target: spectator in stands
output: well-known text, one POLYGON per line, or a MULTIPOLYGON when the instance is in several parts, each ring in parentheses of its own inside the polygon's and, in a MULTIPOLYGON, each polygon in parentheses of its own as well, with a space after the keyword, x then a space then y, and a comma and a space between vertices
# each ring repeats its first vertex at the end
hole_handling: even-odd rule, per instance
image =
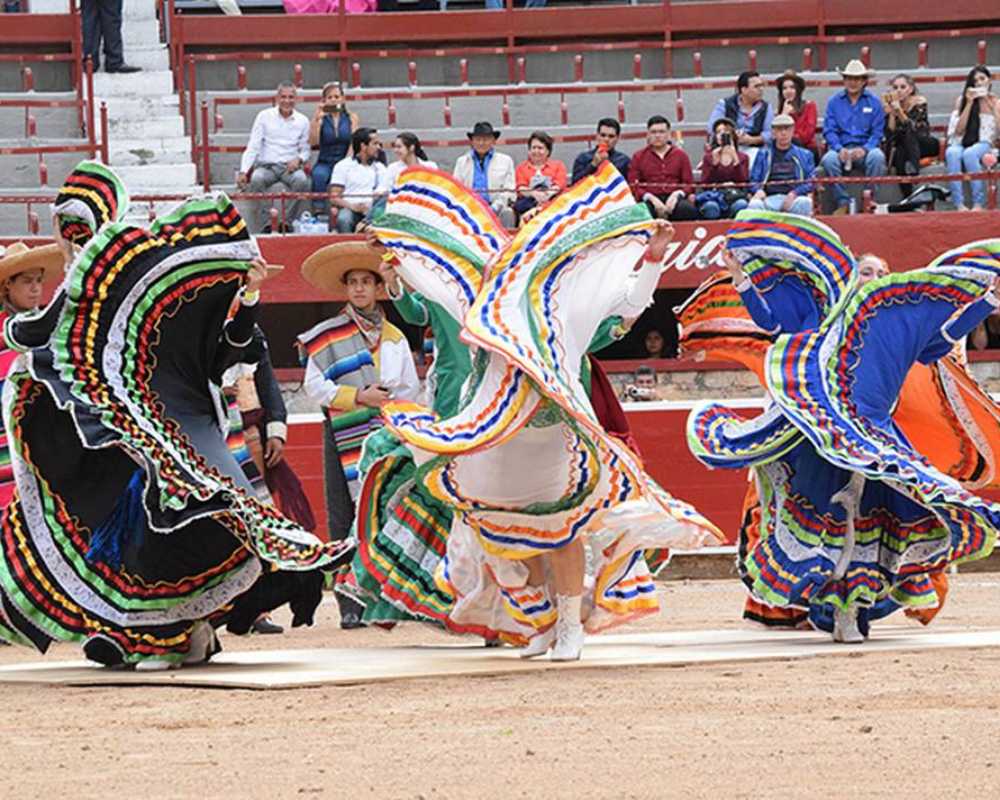
POLYGON ((727 188, 724 184, 746 184, 749 179, 749 160, 746 154, 740 151, 734 121, 724 117, 714 122, 712 141, 699 166, 700 182, 705 186, 696 196, 695 200, 701 217, 705 219, 718 219, 722 217, 731 217, 747 206, 747 191, 745 186, 732 186, 727 188))
MULTIPOLYGON (((357 114, 347 109, 340 82, 327 82, 322 89, 322 98, 315 111, 310 123, 309 134, 309 145, 320 150, 312 170, 312 193, 326 193, 334 166, 346 156, 351 144, 352 135, 359 126, 359 119, 357 114)), ((314 212, 319 215, 324 214, 326 204, 324 200, 313 200, 314 212)))
POLYGON ((394 139, 391 146, 397 159, 385 169, 379 191, 383 195, 388 194, 394 184, 397 177, 407 168, 413 166, 421 166, 436 169, 438 164, 428 159, 417 136, 410 132, 401 132, 394 139))
POLYGON ((105 57, 105 71, 109 73, 134 73, 142 70, 138 67, 127 65, 124 61, 122 31, 122 16, 123 0, 81 0, 80 4, 83 47, 83 58, 91 57, 95 72, 100 66, 100 53, 103 45, 105 57))
MULTIPOLYGON (((882 101, 886 122, 882 147, 890 169, 894 174, 912 176, 919 174, 921 158, 936 156, 940 150, 938 140, 931 134, 928 113, 927 99, 917 93, 914 80, 908 74, 898 74, 891 80, 889 91, 883 95, 882 101)), ((900 188, 904 197, 912 192, 912 183, 901 183, 900 188)))
POLYGON ((656 370, 652 366, 643 364, 638 367, 634 374, 633 382, 625 386, 622 398, 624 401, 639 402, 647 402, 661 400, 658 389, 656 370))
POLYGON ((457 159, 454 171, 454 177, 477 192, 491 207, 506 227, 514 227, 514 215, 512 207, 515 196, 515 167, 511 157, 496 150, 495 145, 501 134, 489 122, 480 121, 466 134, 471 144, 470 151, 457 159))
POLYGON ((791 116, 794 122, 793 144, 817 154, 815 139, 818 114, 816 104, 812 101, 805 101, 803 97, 806 86, 804 79, 793 70, 787 70, 775 82, 778 92, 776 113, 791 116))
MULTIPOLYGON (((863 164, 865 175, 869 177, 884 176, 886 169, 885 156, 881 148, 885 122, 885 117, 880 100, 866 88, 870 72, 861 60, 850 60, 841 72, 845 88, 828 100, 825 112, 823 133, 828 149, 820 163, 826 176, 841 176, 850 172, 855 164, 863 164)), ((850 199, 842 184, 834 183, 830 185, 836 207, 833 214, 845 214, 849 212, 850 199)))
POLYGON ((647 146, 636 152, 632 157, 629 168, 628 181, 637 200, 646 201, 655 217, 673 220, 691 220, 699 218, 697 208, 688 197, 692 190, 693 176, 690 160, 682 148, 672 143, 669 122, 664 116, 654 115, 647 120, 647 146))
MULTIPOLYGON (((275 105, 258 113, 253 124, 248 144, 242 156, 236 187, 242 190, 249 186, 249 191, 257 193, 269 192, 276 184, 282 184, 278 191, 309 192, 310 180, 304 169, 310 155, 308 118, 296 110, 297 92, 295 85, 286 81, 278 84, 275 105)), ((306 203, 304 199, 297 198, 289 202, 287 219, 282 222, 286 228, 300 215, 306 203)), ((260 203, 258 209, 258 230, 270 231, 270 225, 260 219, 260 213, 266 210, 268 203, 260 203)))
POLYGON ((768 143, 774 111, 768 103, 763 100, 764 81, 756 70, 743 71, 737 78, 736 94, 719 100, 709 116, 707 132, 711 136, 715 121, 723 117, 734 121, 736 127, 738 143, 746 154, 752 167, 758 148, 768 143))
POLYGON ((762 208, 807 216, 812 214, 812 200, 810 196, 813 187, 810 181, 815 172, 815 164, 812 152, 793 143, 794 121, 790 115, 779 114, 772 120, 772 140, 768 146, 761 149, 751 171, 751 193, 750 208, 762 208))
POLYGON ((352 134, 352 156, 339 161, 333 170, 329 186, 330 206, 337 208, 336 229, 338 233, 354 233, 371 209, 383 184, 386 167, 380 162, 381 144, 376 128, 360 127, 352 134))
POLYGON ((663 335, 658 329, 652 328, 646 334, 643 341, 646 357, 655 359, 666 358, 666 341, 663 335))
POLYGON ((968 336, 967 345, 975 350, 1000 349, 1000 311, 995 311, 968 336))
POLYGON ((623 177, 627 178, 629 169, 630 161, 629 157, 616 149, 620 134, 620 124, 615 118, 602 118, 597 125, 597 144, 593 149, 582 152, 574 160, 571 179, 571 183, 575 183, 594 172, 603 161, 610 160, 623 177))
MULTIPOLYGON (((946 157, 947 170, 951 174, 979 172, 996 164, 994 142, 1000 129, 1000 99, 991 93, 991 72, 984 66, 976 66, 968 73, 963 92, 957 100, 949 121, 946 157)), ((982 210, 986 201, 984 181, 971 181, 972 210, 982 210)), ((958 210, 967 210, 964 201, 964 187, 962 181, 951 181, 952 202, 958 210)))
POLYGON ((528 158, 517 166, 515 173, 515 180, 518 197, 514 205, 514 211, 519 221, 527 221, 540 208, 560 192, 564 191, 567 185, 567 173, 565 165, 559 160, 551 158, 554 141, 551 136, 541 131, 535 131, 529 136, 528 151, 528 158))

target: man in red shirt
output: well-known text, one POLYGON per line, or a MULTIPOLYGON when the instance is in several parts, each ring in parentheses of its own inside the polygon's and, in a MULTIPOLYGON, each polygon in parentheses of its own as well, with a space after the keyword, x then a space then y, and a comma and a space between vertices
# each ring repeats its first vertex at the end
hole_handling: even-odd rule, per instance
POLYGON ((669 122, 664 116, 656 115, 649 118, 647 125, 647 146, 634 154, 629 167, 628 181, 637 200, 646 202, 655 217, 672 220, 692 220, 700 218, 697 209, 689 197, 692 190, 693 176, 690 160, 682 148, 674 145, 671 140, 669 122))

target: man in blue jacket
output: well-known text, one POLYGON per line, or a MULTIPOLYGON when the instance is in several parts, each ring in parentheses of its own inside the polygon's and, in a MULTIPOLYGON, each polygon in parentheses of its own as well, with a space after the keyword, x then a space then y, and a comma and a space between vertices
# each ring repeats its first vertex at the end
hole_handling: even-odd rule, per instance
POLYGON ((811 182, 815 169, 814 158, 811 151, 793 144, 794 118, 785 114, 779 114, 772 120, 770 144, 760 150, 754 162, 750 176, 751 190, 750 208, 766 209, 808 216, 812 215, 811 182))
MULTIPOLYGON (((885 156, 881 148, 885 119, 881 99, 865 88, 870 72, 860 60, 850 60, 841 73, 846 88, 829 99, 826 108, 823 126, 823 134, 828 150, 820 162, 826 176, 840 176, 850 171, 854 165, 864 163, 865 176, 884 176, 886 172, 885 156)), ((835 183, 830 185, 836 205, 835 215, 848 213, 849 197, 841 184, 835 183)))

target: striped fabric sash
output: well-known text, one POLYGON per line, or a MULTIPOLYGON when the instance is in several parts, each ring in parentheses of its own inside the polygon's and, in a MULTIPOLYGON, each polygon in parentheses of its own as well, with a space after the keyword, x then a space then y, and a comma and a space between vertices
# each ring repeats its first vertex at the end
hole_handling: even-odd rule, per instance
MULTIPOLYGON (((357 325, 347 315, 339 315, 318 325, 298 337, 303 352, 323 374, 325 378, 339 384, 359 388, 378 383, 378 373, 371 353, 357 325)), ((362 407, 348 412, 341 412, 328 408, 324 410, 352 499, 356 499, 360 489, 358 466, 363 441, 368 434, 383 425, 378 409, 362 407)))

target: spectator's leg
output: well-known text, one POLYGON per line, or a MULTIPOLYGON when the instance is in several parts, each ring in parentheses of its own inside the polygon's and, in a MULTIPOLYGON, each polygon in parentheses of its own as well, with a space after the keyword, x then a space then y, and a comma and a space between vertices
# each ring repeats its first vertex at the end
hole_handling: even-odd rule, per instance
POLYGON ((100 0, 101 28, 105 58, 105 70, 109 71, 122 66, 124 62, 122 32, 122 14, 123 0, 100 0))
POLYGON ((731 203, 729 211, 729 217, 733 218, 741 211, 747 208, 749 204, 748 200, 740 198, 731 203))
MULTIPOLYGON (((885 155, 881 148, 877 147, 870 150, 866 153, 864 165, 866 177, 881 177, 886 175, 886 166, 885 155)), ((880 191, 880 184, 870 184, 868 188, 871 188, 873 201, 877 201, 880 191)))
POLYGON ((505 3, 501 0, 485 0, 485 9, 500 10, 505 7, 505 3))
POLYGON ((99 0, 81 0, 80 8, 81 12, 81 21, 83 44, 83 58, 90 56, 92 60, 94 71, 98 70, 100 66, 101 29, 99 0))
POLYGON ((767 208, 766 203, 766 197, 764 200, 755 198, 748 201, 747 207, 754 210, 759 210, 767 208))
POLYGON ((773 194, 766 197, 763 202, 763 206, 766 210, 781 212, 784 200, 784 194, 773 194))
POLYGON ((536 201, 533 197, 527 196, 519 196, 515 201, 513 208, 515 217, 515 224, 519 224, 521 217, 537 205, 536 201))
MULTIPOLYGON (((964 150, 962 160, 965 172, 972 173, 983 171, 981 159, 991 148, 990 143, 980 142, 964 150)), ((985 207, 986 203, 985 182, 981 180, 970 181, 972 202, 973 207, 980 209, 985 207)))
MULTIPOLYGON (((311 191, 315 193, 325 193, 328 191, 330 178, 332 173, 332 165, 328 163, 317 161, 312 168, 311 185, 311 191)), ((328 214, 328 201, 320 199, 319 200, 313 199, 312 206, 314 215, 324 217, 328 214)))
POLYGON ((505 228, 510 229, 514 228, 516 224, 514 212, 512 207, 508 205, 505 205, 500 208, 495 210, 497 215, 505 228))
MULTIPOLYGON (((826 153, 821 161, 821 166, 826 176, 831 177, 839 177, 843 175, 843 166, 840 160, 837 152, 831 150, 826 153)), ((841 183, 826 184, 826 188, 830 190, 834 200, 834 205, 836 208, 847 207, 849 204, 849 198, 841 183)))
MULTIPOLYGON (((948 147, 945 154, 946 168, 948 173, 954 175, 959 174, 963 171, 962 162, 964 149, 961 144, 956 144, 948 147)), ((964 191, 963 182, 959 180, 954 180, 950 182, 951 195, 951 200, 957 209, 964 207, 964 191)))
POLYGON ((354 233, 358 221, 360 216, 350 209, 346 208, 339 208, 336 221, 336 229, 338 233, 346 234, 347 233, 354 233))
POLYGON ((670 221, 687 221, 700 219, 697 207, 687 199, 681 199, 676 204, 673 211, 669 216, 670 221))
POLYGON ((545 7, 546 3, 546 0, 525 0, 525 8, 538 8, 545 7))
POLYGON ((813 209, 812 198, 809 196, 800 196, 795 199, 790 210, 791 213, 803 216, 813 216, 813 209))
POLYGON ((718 202, 712 200, 708 200, 701 203, 698 209, 702 218, 708 220, 715 220, 721 218, 721 208, 718 202))
MULTIPOLYGON (((254 169, 247 190, 252 193, 262 193, 267 192, 279 181, 279 176, 271 166, 265 165, 256 165, 254 169)), ((256 223, 253 227, 255 233, 261 232, 265 226, 269 224, 269 210, 272 204, 267 201, 254 201, 252 205, 251 217, 256 223)))
MULTIPOLYGON (((300 168, 293 173, 283 173, 282 182, 290 192, 301 193, 309 192, 311 188, 311 180, 304 170, 300 168)), ((285 224, 290 226, 293 222, 299 218, 309 202, 304 198, 299 197, 286 203, 286 215, 285 224)))

